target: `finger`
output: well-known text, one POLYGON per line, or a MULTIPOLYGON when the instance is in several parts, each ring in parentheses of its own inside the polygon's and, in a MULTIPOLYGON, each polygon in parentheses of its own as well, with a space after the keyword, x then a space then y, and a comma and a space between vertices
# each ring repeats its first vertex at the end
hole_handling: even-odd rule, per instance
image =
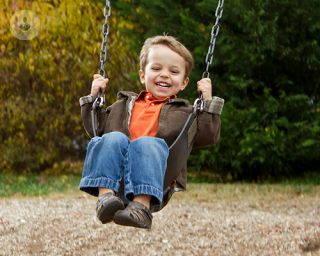
POLYGON ((97 78, 103 77, 99 74, 94 74, 94 79, 99 79, 97 78))
POLYGON ((203 79, 199 81, 198 81, 197 85, 198 83, 198 86, 204 85, 202 84, 208 83, 203 79))
POLYGON ((199 83, 203 84, 207 83, 205 84, 211 83, 211 79, 209 78, 204 78, 200 80, 199 83))

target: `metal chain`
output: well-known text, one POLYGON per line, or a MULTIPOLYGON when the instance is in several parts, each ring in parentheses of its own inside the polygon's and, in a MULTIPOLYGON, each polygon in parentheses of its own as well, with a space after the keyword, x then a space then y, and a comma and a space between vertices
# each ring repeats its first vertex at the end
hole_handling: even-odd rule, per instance
MULTIPOLYGON (((219 26, 218 24, 221 17, 222 17, 223 11, 224 0, 219 0, 218 6, 215 13, 216 19, 216 21, 213 27, 212 27, 210 44, 209 47, 208 52, 206 56, 206 70, 203 74, 202 78, 208 78, 210 77, 209 68, 213 60, 214 55, 213 55, 215 47, 216 39, 219 33, 219 26)), ((200 93, 199 97, 202 102, 203 96, 202 98, 202 93, 200 93)))
MULTIPOLYGON (((106 5, 104 9, 104 12, 105 22, 102 27, 102 32, 103 36, 102 40, 100 58, 100 62, 101 66, 100 67, 99 74, 103 76, 103 78, 105 78, 105 74, 104 65, 107 60, 107 40, 109 32, 108 18, 110 17, 111 11, 110 0, 106 0, 106 5)), ((101 89, 98 93, 98 96, 93 104, 92 108, 95 110, 97 106, 98 107, 103 107, 104 103, 104 98, 100 95, 102 94, 101 89)))
MULTIPOLYGON (((100 61, 100 65, 101 63, 99 74, 103 76, 103 78, 105 78, 105 74, 104 65, 107 60, 107 39, 109 32, 108 17, 109 19, 111 11, 110 0, 106 0, 106 5, 104 9, 104 12, 105 22, 102 27, 102 31, 103 37, 101 46, 100 61)), ((102 96, 102 91, 100 90, 97 97, 94 102, 92 106, 91 116, 92 120, 92 124, 93 132, 94 136, 97 136, 99 125, 99 111, 96 110, 97 106, 99 108, 103 107, 104 103, 104 99, 102 96)))
POLYGON ((101 67, 99 73, 101 76, 102 74, 105 79, 105 75, 104 64, 107 60, 107 39, 109 32, 108 17, 109 19, 111 11, 110 0, 106 0, 106 5, 104 9, 105 22, 102 27, 102 32, 103 36, 101 48, 100 59, 101 67))
POLYGON ((212 27, 210 44, 206 58, 206 62, 207 66, 206 65, 206 70, 203 74, 202 78, 206 77, 208 78, 210 77, 209 68, 213 60, 213 55, 215 47, 216 39, 219 33, 219 26, 218 24, 221 17, 222 17, 223 11, 224 0, 219 0, 218 6, 215 13, 216 19, 215 25, 212 27))

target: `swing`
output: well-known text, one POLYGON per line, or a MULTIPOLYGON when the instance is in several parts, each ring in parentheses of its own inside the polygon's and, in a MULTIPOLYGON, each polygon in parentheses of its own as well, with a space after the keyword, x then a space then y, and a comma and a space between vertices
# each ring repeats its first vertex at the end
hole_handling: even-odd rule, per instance
MULTIPOLYGON (((176 185, 176 180, 185 164, 192 149, 195 136, 197 132, 197 126, 198 114, 203 111, 203 107, 204 103, 202 94, 200 91, 199 96, 195 101, 193 107, 193 111, 189 116, 184 126, 179 135, 174 142, 169 148, 169 155, 167 161, 167 167, 165 175, 163 190, 169 188, 168 192, 165 196, 166 200, 163 200, 162 204, 157 207, 150 207, 151 212, 155 212, 159 211, 164 207, 165 207, 173 193, 179 191, 183 191, 184 189, 176 185)), ((203 73, 202 78, 210 78, 209 68, 213 60, 213 55, 216 41, 219 31, 219 21, 222 16, 223 10, 224 0, 219 0, 218 6, 215 13, 216 21, 212 28, 210 44, 206 58, 206 71, 203 73)), ((101 75, 105 78, 104 64, 107 59, 107 38, 109 31, 108 19, 110 16, 111 11, 110 0, 106 0, 106 6, 104 10, 105 22, 102 28, 102 32, 103 36, 101 48, 100 59, 101 67, 99 73, 101 75)), ((103 107, 104 103, 104 99, 101 90, 93 104, 91 114, 91 118, 94 136, 96 136, 99 126, 98 119, 98 113, 97 109, 103 107)), ((124 185, 122 180, 120 184, 119 195, 126 205, 128 203, 124 195, 124 185)))

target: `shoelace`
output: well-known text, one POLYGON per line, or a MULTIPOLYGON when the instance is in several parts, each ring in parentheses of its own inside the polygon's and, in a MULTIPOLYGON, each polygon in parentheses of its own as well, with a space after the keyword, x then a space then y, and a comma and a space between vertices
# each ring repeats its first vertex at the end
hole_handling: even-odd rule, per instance
POLYGON ((104 203, 105 202, 109 200, 112 196, 112 193, 107 193, 105 194, 98 198, 98 200, 96 206, 96 211, 99 211, 103 205, 104 203))
POLYGON ((129 205, 127 208, 128 211, 130 211, 130 216, 136 220, 141 221, 150 221, 154 218, 153 217, 149 210, 144 206, 142 207, 144 208, 138 208, 138 207, 133 205, 129 205))

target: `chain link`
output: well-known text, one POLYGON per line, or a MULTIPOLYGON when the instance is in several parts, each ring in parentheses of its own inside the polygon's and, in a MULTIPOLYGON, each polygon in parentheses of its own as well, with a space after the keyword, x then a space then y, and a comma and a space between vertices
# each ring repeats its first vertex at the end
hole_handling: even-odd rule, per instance
MULTIPOLYGON (((103 37, 101 46, 100 61, 101 66, 100 67, 99 74, 103 76, 103 78, 105 78, 105 74, 104 65, 107 60, 107 39, 109 32, 108 17, 109 19, 111 11, 110 0, 106 0, 106 5, 104 9, 104 12, 105 22, 102 27, 102 31, 103 37)), ((97 136, 99 125, 99 112, 95 109, 103 107, 104 103, 104 99, 102 96, 102 91, 100 90, 97 97, 94 102, 92 106, 91 116, 92 118, 92 124, 93 132, 94 136, 97 136)))
POLYGON ((105 78, 105 75, 104 64, 107 60, 107 39, 109 32, 108 18, 110 17, 111 11, 110 0, 106 0, 106 5, 104 9, 105 22, 102 27, 102 31, 103 37, 101 46, 100 61, 101 65, 99 73, 101 75, 105 78))
POLYGON ((206 70, 203 74, 202 78, 208 77, 206 78, 209 78, 210 77, 209 68, 213 60, 214 55, 213 55, 215 47, 216 39, 219 33, 219 26, 218 24, 221 17, 222 17, 223 11, 224 0, 219 0, 218 6, 215 13, 216 19, 216 21, 212 28, 211 34, 211 38, 209 47, 208 52, 206 57, 206 61, 207 67, 206 65, 206 70))
MULTIPOLYGON (((202 78, 210 78, 209 68, 213 61, 216 39, 219 33, 219 24, 218 26, 219 21, 222 16, 223 12, 224 0, 219 0, 218 6, 215 13, 216 19, 214 26, 212 27, 210 44, 209 47, 208 52, 206 56, 206 70, 203 74, 202 78)), ((103 37, 101 46, 100 61, 101 66, 100 69, 99 74, 105 78, 105 74, 104 65, 107 60, 107 39, 109 32, 108 18, 110 17, 111 11, 110 0, 106 0, 106 5, 104 9, 105 22, 102 27, 102 31, 103 37)), ((101 95, 101 91, 99 91, 98 96, 96 100, 93 105, 94 110, 97 106, 102 107, 104 103, 101 95)), ((201 102, 204 100, 201 92, 199 98, 201 102)), ((202 103, 201 103, 199 104, 204 105, 202 103)))
MULTIPOLYGON (((213 55, 215 47, 216 41, 216 39, 219 33, 219 26, 218 24, 221 17, 222 17, 223 11, 224 0, 219 0, 218 6, 215 13, 216 19, 216 21, 212 28, 211 34, 211 38, 209 47, 205 62, 206 62, 206 71, 203 73, 202 78, 208 78, 210 77, 209 68, 212 63, 214 55, 213 55)), ((202 93, 200 93, 199 97, 202 101, 203 98, 202 93)))
MULTIPOLYGON (((110 17, 111 11, 110 0, 106 0, 106 5, 104 9, 104 12, 105 22, 102 27, 102 32, 103 36, 102 40, 100 58, 100 62, 101 66, 100 67, 99 74, 103 76, 103 78, 105 78, 105 74, 104 65, 107 60, 107 40, 109 32, 108 18, 110 17)), ((98 107, 103 107, 104 103, 104 98, 100 95, 102 94, 101 89, 98 93, 98 96, 94 102, 92 108, 94 110, 98 107)))

